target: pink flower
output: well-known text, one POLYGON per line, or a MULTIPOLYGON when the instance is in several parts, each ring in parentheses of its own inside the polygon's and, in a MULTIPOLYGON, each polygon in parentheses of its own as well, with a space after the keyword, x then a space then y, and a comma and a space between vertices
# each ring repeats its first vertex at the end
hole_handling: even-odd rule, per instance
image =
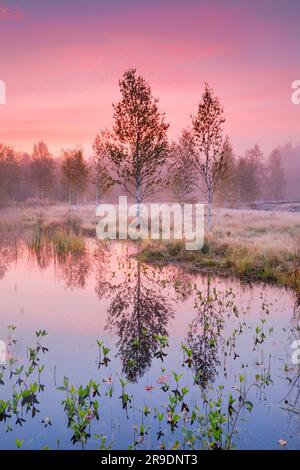
POLYGON ((158 378, 157 383, 160 384, 168 383, 170 380, 170 376, 169 374, 165 374, 158 378))
POLYGON ((145 385, 145 390, 148 391, 153 391, 154 387, 151 385, 147 385, 146 387, 145 385))
POLYGON ((279 439, 278 444, 283 447, 287 445, 287 441, 283 439, 279 439))
POLYGON ((107 377, 103 379, 103 383, 105 383, 111 385, 112 383, 112 377, 110 376, 108 377, 107 377))
POLYGON ((86 416, 87 421, 88 420, 91 420, 95 418, 95 414, 94 414, 93 410, 89 410, 89 411, 86 416))

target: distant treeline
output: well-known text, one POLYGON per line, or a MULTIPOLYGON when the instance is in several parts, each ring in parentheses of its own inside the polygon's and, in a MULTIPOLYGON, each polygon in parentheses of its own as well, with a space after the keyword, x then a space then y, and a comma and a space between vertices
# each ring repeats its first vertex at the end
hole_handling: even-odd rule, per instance
MULTIPOLYGON (((12 147, 0 144, 0 204, 8 204, 12 202, 24 202, 32 200, 38 202, 57 201, 74 203, 97 202, 108 191, 115 194, 119 192, 118 187, 108 189, 110 185, 105 174, 101 185, 102 168, 97 167, 98 159, 94 156, 86 159, 82 149, 65 150, 57 159, 52 156, 47 146, 43 141, 34 146, 32 154, 15 151, 12 147)), ((225 155, 227 166, 226 174, 218 186, 216 193, 216 201, 217 205, 232 206, 241 203, 253 202, 266 199, 276 201, 285 199, 287 193, 285 172, 283 168, 280 150, 274 150, 266 160, 257 145, 250 149, 241 157, 236 158, 228 141, 225 155)), ((170 146, 170 166, 166 171, 166 176, 169 180, 168 194, 173 193, 173 199, 181 201, 198 199, 199 195, 195 173, 191 172, 190 151, 190 132, 186 129, 177 141, 170 146), (189 186, 187 188, 187 175, 183 179, 184 171, 190 174, 189 186)))

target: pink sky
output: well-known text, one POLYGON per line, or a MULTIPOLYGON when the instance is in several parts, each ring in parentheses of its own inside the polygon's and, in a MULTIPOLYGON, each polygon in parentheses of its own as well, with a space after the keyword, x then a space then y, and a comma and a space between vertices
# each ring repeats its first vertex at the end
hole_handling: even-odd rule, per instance
POLYGON ((203 88, 204 81, 208 81, 224 104, 226 119, 226 129, 238 154, 258 142, 266 153, 278 145, 290 141, 295 144, 300 142, 300 107, 291 104, 291 82, 300 78, 298 21, 300 10, 299 2, 292 0, 285 2, 277 0, 253 1, 179 1, 175 0, 155 1, 117 0, 110 2, 91 0, 86 5, 78 0, 45 2, 18 0, 0 2, 0 80, 5 81, 7 88, 7 105, 0 105, 0 141, 30 152, 34 143, 42 138, 56 155, 62 147, 80 144, 89 149, 98 129, 110 126, 112 121, 112 103, 118 99, 118 80, 126 69, 134 66, 151 84, 154 95, 160 99, 160 106, 170 124, 170 138, 176 138, 181 129, 190 124, 190 114, 195 113, 203 88))

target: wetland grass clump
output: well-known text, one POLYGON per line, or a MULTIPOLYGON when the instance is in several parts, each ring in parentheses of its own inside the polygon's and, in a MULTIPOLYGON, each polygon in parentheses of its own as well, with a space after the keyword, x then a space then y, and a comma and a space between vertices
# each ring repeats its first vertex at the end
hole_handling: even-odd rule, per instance
POLYGON ((30 238, 27 242, 28 249, 34 253, 39 253, 45 249, 50 247, 56 255, 62 257, 70 253, 77 255, 85 254, 85 241, 83 237, 59 225, 55 224, 44 226, 40 224, 37 224, 34 229, 30 238))
POLYGON ((179 241, 169 242, 164 241, 150 242, 146 242, 140 253, 143 260, 155 263, 180 263, 193 272, 209 272, 213 274, 234 276, 242 280, 263 282, 276 284, 281 286, 288 287, 300 292, 300 250, 296 248, 287 250, 262 249, 254 244, 248 244, 231 241, 224 242, 217 238, 212 237, 205 240, 204 244, 201 250, 197 251, 187 251, 185 248, 185 241, 179 241))
POLYGON ((51 239, 55 253, 59 256, 63 256, 69 253, 75 254, 79 255, 85 253, 85 242, 82 237, 71 232, 69 233, 64 230, 57 230, 53 235, 52 239, 51 239))
POLYGON ((42 249, 43 241, 43 233, 41 225, 36 225, 33 230, 32 236, 31 236, 30 240, 27 240, 27 245, 29 250, 32 251, 37 252, 41 250, 42 249))
POLYGON ((65 224, 66 228, 71 232, 77 235, 79 235, 81 232, 82 221, 79 217, 73 216, 69 216, 66 221, 65 224))

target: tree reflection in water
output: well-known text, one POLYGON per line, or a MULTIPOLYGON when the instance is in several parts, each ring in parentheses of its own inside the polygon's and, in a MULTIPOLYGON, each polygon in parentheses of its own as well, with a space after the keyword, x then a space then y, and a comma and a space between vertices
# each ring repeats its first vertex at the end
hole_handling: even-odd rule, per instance
MULTIPOLYGON (((45 269, 53 262, 56 275, 63 280, 66 288, 71 289, 84 288, 89 275, 93 272, 95 281, 95 292, 100 300, 107 298, 109 302, 106 328, 118 336, 117 345, 122 362, 122 372, 130 382, 136 382, 150 368, 152 360, 159 350, 160 337, 168 337, 168 322, 174 313, 171 303, 171 292, 177 302, 183 302, 194 295, 194 305, 197 315, 190 325, 186 343, 193 352, 193 365, 196 383, 205 388, 215 380, 220 363, 219 352, 220 335, 224 326, 224 313, 229 306, 229 298, 212 288, 208 279, 205 295, 197 289, 194 276, 176 268, 161 269, 147 265, 138 258, 132 257, 127 251, 121 254, 112 250, 112 244, 98 241, 92 244, 86 243, 84 248, 80 253, 70 251, 58 256, 49 243, 42 243, 39 249, 29 250, 31 260, 34 259, 40 269, 45 269)), ((0 250, 0 264, 2 270, 7 269, 15 254, 13 250, 6 247, 0 250)))
POLYGON ((71 244, 63 251, 58 249, 49 234, 45 234, 41 231, 34 234, 32 239, 29 242, 27 239, 28 256, 29 262, 36 263, 39 269, 43 271, 50 267, 53 262, 55 274, 59 279, 63 280, 65 287, 72 290, 78 288, 84 288, 86 284, 86 281, 92 270, 92 262, 90 249, 86 241, 82 239, 81 242, 80 249, 75 245, 74 250, 71 244))
POLYGON ((51 245, 47 244, 42 244, 39 249, 30 249, 29 247, 29 262, 36 262, 37 265, 40 270, 43 271, 47 269, 50 266, 53 259, 53 254, 51 245))
POLYGON ((117 288, 113 295, 108 311, 107 327, 113 331, 118 335, 119 339, 117 344, 122 361, 123 371, 129 381, 135 382, 141 377, 150 366, 151 362, 157 351, 159 341, 157 337, 168 336, 167 326, 170 318, 173 316, 173 311, 168 299, 168 295, 163 286, 156 277, 154 270, 145 265, 139 260, 128 259, 127 268, 124 273, 126 278, 117 288))
POLYGON ((233 300, 234 295, 231 289, 224 293, 217 291, 217 289, 211 287, 211 281, 208 277, 207 282, 206 291, 197 290, 195 298, 194 306, 197 312, 197 315, 190 325, 186 341, 188 346, 193 351, 193 360, 192 365, 195 375, 195 382, 204 390, 217 379, 218 369, 221 365, 220 358, 220 344, 223 340, 221 334, 224 327, 226 315, 230 315, 234 307, 233 300))
POLYGON ((296 297, 293 313, 287 333, 287 340, 286 344, 287 354, 287 359, 283 367, 283 373, 289 385, 288 392, 281 402, 283 406, 289 413, 291 419, 294 414, 299 416, 300 410, 300 366, 289 359, 294 352, 298 359, 299 355, 295 352, 299 349, 298 342, 300 339, 300 297, 299 293, 296 297))
POLYGON ((89 252, 85 251, 84 253, 69 253, 63 257, 55 257, 55 262, 58 268, 59 275, 63 280, 65 284, 65 287, 69 289, 84 288, 86 284, 86 280, 90 273, 92 265, 89 252))
POLYGON ((109 243, 97 241, 92 257, 95 276, 95 291, 97 296, 100 300, 111 295, 112 290, 114 290, 114 286, 111 279, 114 274, 110 267, 110 261, 113 255, 110 244, 109 243))
POLYGON ((13 262, 17 260, 18 254, 18 250, 21 248, 18 248, 17 243, 5 243, 5 245, 1 246, 0 247, 0 280, 3 279, 6 273, 10 267, 13 262))

